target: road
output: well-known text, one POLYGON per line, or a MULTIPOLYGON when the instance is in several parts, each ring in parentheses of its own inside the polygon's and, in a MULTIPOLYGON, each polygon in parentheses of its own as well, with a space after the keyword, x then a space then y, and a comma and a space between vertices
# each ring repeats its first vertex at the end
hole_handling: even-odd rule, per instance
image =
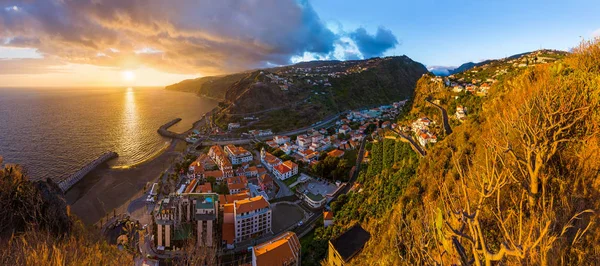
POLYGON ((395 131, 398 135, 409 142, 415 151, 419 153, 422 157, 426 156, 426 152, 423 147, 422 147, 417 143, 415 141, 411 136, 404 135, 403 133, 396 131, 395 131))
POLYGON ((357 156, 356 167, 355 171, 354 171, 353 175, 347 183, 346 186, 342 191, 342 193, 340 193, 333 199, 336 199, 339 195, 348 193, 353 184, 356 180, 360 172, 361 167, 364 154, 364 150, 366 141, 366 137, 361 143, 359 151, 357 156))
POLYGON ((446 134, 447 135, 451 134, 452 132, 451 126, 449 125, 449 121, 448 117, 447 112, 443 107, 432 102, 428 100, 425 101, 433 105, 439 109, 442 115, 443 119, 443 123, 446 134))
POLYGON ((229 144, 240 145, 248 144, 256 140, 260 141, 264 141, 272 138, 276 135, 282 136, 286 136, 297 135, 306 132, 311 129, 324 127, 329 124, 337 120, 343 112, 336 114, 328 117, 319 123, 306 127, 285 132, 281 132, 273 135, 257 137, 255 138, 232 138, 230 139, 210 137, 206 140, 202 141, 202 145, 206 146, 211 145, 225 145, 229 144))

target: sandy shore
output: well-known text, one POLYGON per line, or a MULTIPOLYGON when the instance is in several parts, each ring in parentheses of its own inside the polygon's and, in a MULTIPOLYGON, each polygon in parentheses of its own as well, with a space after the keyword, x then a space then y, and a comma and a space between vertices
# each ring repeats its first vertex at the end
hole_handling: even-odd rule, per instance
POLYGON ((110 168, 106 163, 98 167, 87 175, 66 193, 67 202, 71 205, 71 211, 79 217, 85 224, 93 224, 100 220, 106 213, 111 212, 125 203, 140 192, 148 182, 153 182, 170 166, 180 153, 174 150, 179 140, 173 140, 167 149, 164 150, 161 154, 150 160, 128 168, 110 168))
MULTIPOLYGON (((108 213, 112 214, 113 210, 119 208, 126 208, 126 204, 132 199, 141 196, 141 192, 145 185, 158 179, 164 171, 168 169, 175 161, 181 153, 175 150, 178 143, 185 141, 178 139, 172 139, 171 143, 167 148, 162 150, 146 161, 126 168, 121 167, 117 168, 112 168, 106 163, 102 164, 92 171, 66 193, 66 200, 71 206, 71 211, 81 219, 85 224, 93 224, 97 222, 108 213)), ((201 127, 206 120, 202 119, 195 122, 191 128, 183 133, 181 133, 186 135, 193 130, 201 127)), ((210 117, 211 113, 216 109, 214 109, 206 113, 206 117, 210 117)))

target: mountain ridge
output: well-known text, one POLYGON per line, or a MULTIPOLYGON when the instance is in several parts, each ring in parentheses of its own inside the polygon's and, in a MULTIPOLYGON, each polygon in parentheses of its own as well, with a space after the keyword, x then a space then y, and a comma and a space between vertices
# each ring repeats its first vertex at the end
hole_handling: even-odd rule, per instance
POLYGON ((477 67, 483 66, 488 64, 505 60, 509 60, 521 58, 521 57, 536 53, 549 51, 561 53, 569 53, 564 51, 549 49, 541 49, 512 55, 504 58, 493 59, 489 59, 481 61, 476 63, 471 61, 464 63, 457 67, 447 66, 433 66, 429 68, 429 71, 437 76, 448 76, 465 72, 474 68, 477 67))

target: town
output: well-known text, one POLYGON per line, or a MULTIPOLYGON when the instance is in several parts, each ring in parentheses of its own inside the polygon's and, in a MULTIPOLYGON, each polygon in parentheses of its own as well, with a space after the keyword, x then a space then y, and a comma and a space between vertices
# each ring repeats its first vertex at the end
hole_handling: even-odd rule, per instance
MULTIPOLYGON (((365 156, 365 143, 377 138, 385 130, 399 127, 394 122, 407 104, 405 100, 372 108, 347 111, 327 123, 316 123, 311 127, 297 134, 274 134, 269 130, 256 130, 240 135, 239 139, 223 140, 209 136, 202 139, 200 130, 191 131, 186 139, 188 146, 186 155, 172 167, 172 173, 165 172, 157 182, 148 187, 143 214, 137 214, 138 221, 145 221, 146 240, 141 245, 146 258, 143 262, 149 265, 159 259, 173 259, 184 255, 190 243, 217 252, 219 257, 242 261, 254 265, 300 265, 300 238, 313 230, 319 221, 326 227, 335 223, 329 202, 357 187, 354 183, 361 164, 369 160, 365 156)), ((368 233, 358 226, 347 231, 348 237, 356 234, 362 237, 362 245, 368 240, 368 233)), ((344 241, 331 244, 330 254, 340 254, 336 246, 347 252, 344 241)), ((214 132, 208 123, 203 132, 214 132)), ((228 131, 235 130, 236 125, 229 125, 228 131)), ((360 245, 351 248, 361 249, 360 245)))

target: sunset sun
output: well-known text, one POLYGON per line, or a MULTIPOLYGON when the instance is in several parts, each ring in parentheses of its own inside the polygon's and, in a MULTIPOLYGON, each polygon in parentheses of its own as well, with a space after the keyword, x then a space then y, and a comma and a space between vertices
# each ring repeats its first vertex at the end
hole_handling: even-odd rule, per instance
POLYGON ((122 81, 130 82, 135 81, 136 77, 135 73, 132 71, 125 71, 121 72, 122 81))

